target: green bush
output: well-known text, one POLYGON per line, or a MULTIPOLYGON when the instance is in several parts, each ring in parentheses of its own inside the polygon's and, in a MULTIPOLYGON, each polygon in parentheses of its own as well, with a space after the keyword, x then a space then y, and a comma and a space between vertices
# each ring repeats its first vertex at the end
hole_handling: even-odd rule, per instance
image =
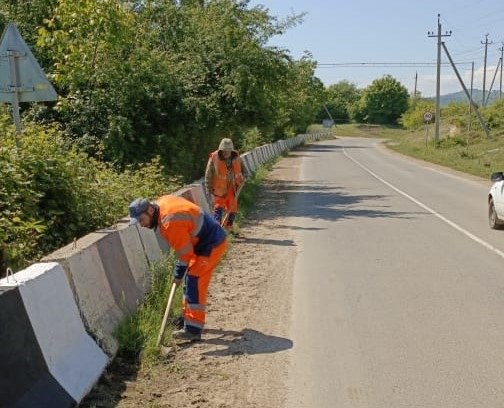
POLYGON ((120 170, 129 164, 142 163, 158 155, 171 174, 180 174, 191 180, 201 176, 209 152, 215 149, 223 135, 231 135, 239 146, 243 131, 256 126, 270 140, 288 137, 295 133, 303 132, 314 119, 322 103, 323 84, 315 75, 316 63, 308 53, 299 59, 292 58, 286 50, 268 46, 269 39, 302 22, 302 15, 295 15, 279 20, 263 7, 250 5, 248 1, 143 1, 89 0, 77 1, 55 0, 32 0, 27 3, 18 1, 0 2, 0 30, 9 21, 16 21, 59 94, 58 104, 26 112, 38 120, 53 121, 60 124, 66 138, 76 143, 88 154, 113 163, 120 170))
POLYGON ((486 121, 489 128, 493 133, 494 136, 498 134, 504 134, 504 98, 503 100, 497 101, 489 105, 482 109, 482 113, 486 121))
POLYGON ((244 131, 241 141, 240 151, 245 152, 251 150, 256 147, 265 144, 272 142, 262 134, 263 133, 256 127, 244 131))
POLYGON ((0 247, 9 259, 9 265, 17 269, 33 261, 52 250, 96 229, 112 224, 127 213, 127 204, 136 196, 153 197, 174 190, 178 182, 163 177, 163 168, 157 158, 146 164, 135 168, 129 166, 122 174, 115 171, 111 165, 102 163, 77 150, 66 142, 57 128, 27 123, 21 139, 22 147, 18 150, 15 145, 14 130, 9 124, 11 119, 5 114, 0 114, 0 129, 2 136, 0 140, 0 241, 0 247))
POLYGON ((468 112, 469 110, 468 103, 460 102, 453 102, 442 108, 441 113, 441 119, 446 121, 450 124, 462 129, 466 128, 468 124, 468 112))
POLYGON ((413 130, 418 129, 419 127, 423 126, 425 122, 424 117, 425 112, 435 113, 435 104, 433 101, 424 99, 418 99, 416 100, 410 100, 409 106, 407 111, 402 115, 399 121, 406 129, 413 130))
POLYGON ((396 79, 390 75, 386 75, 381 78, 376 79, 365 89, 361 92, 359 101, 351 105, 350 112, 354 120, 361 123, 386 124, 396 125, 403 113, 407 111, 409 98, 407 89, 396 79))

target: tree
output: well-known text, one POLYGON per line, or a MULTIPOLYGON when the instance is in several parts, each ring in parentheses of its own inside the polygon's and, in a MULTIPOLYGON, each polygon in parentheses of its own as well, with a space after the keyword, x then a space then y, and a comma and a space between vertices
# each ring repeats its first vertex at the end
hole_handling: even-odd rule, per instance
POLYGON ((311 58, 311 54, 306 54, 298 61, 290 61, 287 66, 288 72, 282 82, 276 85, 284 89, 284 92, 278 94, 277 103, 277 114, 274 120, 275 125, 273 137, 277 139, 285 135, 292 136, 297 133, 304 132, 309 125, 312 124, 324 99, 324 87, 321 81, 314 76, 316 64, 311 58))
POLYGON ((374 80, 363 92, 359 100, 352 108, 352 116, 356 121, 363 122, 381 124, 397 124, 400 117, 408 108, 409 95, 407 89, 397 80, 390 75, 386 75, 381 78, 374 80))
MULTIPOLYGON (((350 121, 350 112, 351 106, 359 100, 360 94, 355 84, 349 82, 344 80, 329 86, 325 91, 325 104, 334 120, 338 123, 344 123, 350 121)), ((323 106, 319 111, 317 118, 320 121, 327 117, 327 112, 323 106)))
MULTIPOLYGON (((26 42, 30 45, 36 44, 38 27, 42 25, 44 20, 50 16, 58 0, 32 0, 28 1, 16 0, 3 0, 0 4, 0 31, 2 33, 7 23, 12 22, 16 23, 26 42)), ((37 52, 39 50, 33 49, 40 63, 44 66, 45 62, 37 52)))
POLYGON ((239 148, 246 132, 255 128, 261 135, 260 141, 271 141, 304 131, 314 120, 321 103, 321 82, 315 76, 315 63, 309 54, 296 61, 286 50, 268 45, 271 37, 281 34, 301 21, 301 15, 278 21, 264 6, 251 6, 247 0, 187 0, 181 1, 163 0, 135 1, 115 0, 34 0, 30 2, 10 0, 0 4, 0 25, 12 19, 22 24, 21 28, 55 86, 60 97, 58 103, 27 109, 26 114, 37 121, 58 123, 68 139, 91 156, 113 163, 118 169, 147 161, 158 155, 170 173, 182 174, 190 178, 199 176, 206 161, 207 155, 224 135, 233 137, 239 148))

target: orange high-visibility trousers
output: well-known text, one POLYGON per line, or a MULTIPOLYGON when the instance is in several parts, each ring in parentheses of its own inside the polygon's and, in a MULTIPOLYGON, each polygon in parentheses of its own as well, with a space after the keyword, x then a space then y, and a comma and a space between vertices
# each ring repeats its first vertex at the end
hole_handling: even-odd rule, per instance
POLYGON ((225 240, 212 250, 209 257, 202 256, 198 256, 189 263, 189 267, 185 279, 183 306, 184 323, 186 330, 195 333, 201 333, 205 323, 207 293, 210 280, 214 270, 225 253, 227 246, 227 241, 225 240))
POLYGON ((238 205, 234 190, 230 188, 227 193, 225 197, 214 196, 214 210, 217 210, 219 208, 223 208, 226 212, 231 213, 236 213, 238 210, 238 205))

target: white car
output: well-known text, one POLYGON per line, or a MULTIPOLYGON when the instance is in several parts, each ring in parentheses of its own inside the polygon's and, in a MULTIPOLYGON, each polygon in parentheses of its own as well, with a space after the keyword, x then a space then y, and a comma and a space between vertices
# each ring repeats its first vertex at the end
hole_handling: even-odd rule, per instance
POLYGON ((499 229, 504 228, 504 176, 503 172, 496 172, 491 175, 491 179, 494 183, 491 188, 489 192, 488 199, 488 212, 489 224, 492 229, 499 229))

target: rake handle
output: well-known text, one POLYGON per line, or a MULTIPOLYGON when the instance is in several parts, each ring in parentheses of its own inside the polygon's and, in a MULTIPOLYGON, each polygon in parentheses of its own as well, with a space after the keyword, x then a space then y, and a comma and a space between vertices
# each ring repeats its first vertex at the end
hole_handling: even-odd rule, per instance
POLYGON ((171 289, 168 300, 163 319, 158 337, 156 345, 158 347, 160 345, 165 332, 167 322, 169 314, 173 301, 175 293, 177 286, 175 283, 173 283, 171 289))

